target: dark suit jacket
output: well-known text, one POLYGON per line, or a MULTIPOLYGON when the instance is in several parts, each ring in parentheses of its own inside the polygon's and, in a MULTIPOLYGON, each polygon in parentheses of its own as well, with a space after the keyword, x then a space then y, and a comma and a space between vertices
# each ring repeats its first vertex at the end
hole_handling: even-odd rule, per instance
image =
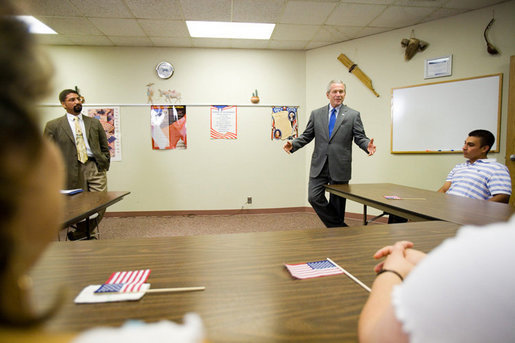
POLYGON ((315 146, 311 160, 310 177, 318 177, 327 159, 329 162, 329 170, 331 178, 336 181, 349 181, 351 177, 352 145, 352 139, 363 150, 368 153, 367 149, 370 139, 366 137, 359 112, 358 112, 344 105, 341 105, 331 137, 329 137, 328 123, 329 109, 329 105, 312 111, 305 130, 299 137, 292 142, 293 147, 291 151, 294 152, 315 139, 315 146))
MULTIPOLYGON (((79 188, 78 181, 79 165, 76 147, 74 137, 66 115, 47 122, 43 133, 56 143, 59 147, 62 153, 66 167, 67 175, 66 188, 69 189, 79 188)), ((95 159, 99 171, 108 171, 110 164, 110 154, 106 134, 99 120, 84 115, 82 116, 85 126, 86 136, 90 147, 95 159)))

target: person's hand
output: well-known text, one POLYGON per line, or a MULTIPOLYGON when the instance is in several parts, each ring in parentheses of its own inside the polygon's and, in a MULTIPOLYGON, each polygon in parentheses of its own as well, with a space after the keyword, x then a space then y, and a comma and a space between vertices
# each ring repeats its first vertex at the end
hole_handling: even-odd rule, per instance
POLYGON ((414 243, 407 241, 400 241, 391 246, 387 246, 377 251, 374 255, 375 260, 385 257, 387 258, 375 266, 374 271, 378 272, 384 269, 388 269, 397 271, 405 278, 413 268, 425 255, 425 254, 419 251, 412 249, 414 243))
POLYGON ((293 147, 292 143, 290 142, 292 141, 286 141, 286 142, 283 147, 284 151, 288 153, 289 154, 290 154, 293 147))
POLYGON ((368 156, 372 156, 376 151, 376 146, 374 144, 374 139, 372 138, 369 143, 367 148, 368 152, 368 156))

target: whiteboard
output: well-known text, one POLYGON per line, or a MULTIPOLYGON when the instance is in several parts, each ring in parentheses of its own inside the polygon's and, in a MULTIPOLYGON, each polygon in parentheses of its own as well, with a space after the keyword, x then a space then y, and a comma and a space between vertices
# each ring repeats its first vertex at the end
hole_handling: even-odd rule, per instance
POLYGON ((502 74, 496 74, 470 78, 412 86, 392 89, 391 112, 392 123, 391 128, 391 153, 444 153, 461 152, 462 146, 470 131, 477 129, 486 129, 493 133, 496 139, 492 152, 499 152, 499 136, 501 105, 502 74))

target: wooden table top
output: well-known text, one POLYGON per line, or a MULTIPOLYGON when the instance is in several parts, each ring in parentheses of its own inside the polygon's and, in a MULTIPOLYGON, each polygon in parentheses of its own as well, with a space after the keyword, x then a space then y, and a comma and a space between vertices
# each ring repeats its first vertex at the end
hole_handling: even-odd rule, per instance
POLYGON ((66 198, 63 222, 63 227, 67 227, 80 221, 99 211, 108 207, 121 200, 126 195, 131 193, 127 191, 109 191, 107 192, 83 192, 72 195, 62 195, 66 198))
POLYGON ((52 331, 79 331, 101 325, 118 326, 131 318, 150 322, 165 319, 181 322, 185 312, 196 312, 203 318, 209 342, 357 342, 357 322, 359 314, 368 296, 368 292, 344 275, 302 280, 294 280, 284 267, 283 263, 302 263, 330 258, 370 287, 374 278, 372 254, 378 249, 401 239, 411 239, 419 250, 428 251, 446 238, 454 235, 459 226, 448 222, 433 221, 414 223, 344 228, 156 238, 52 243, 31 273, 34 283, 34 299, 38 308, 45 308, 62 285, 65 289, 65 302, 59 313, 46 324, 46 329, 52 331), (206 291, 189 293, 147 294, 140 301, 96 304, 74 304, 73 300, 86 285, 103 283, 113 271, 152 269, 149 280, 153 288, 199 286, 206 286, 206 291))
POLYGON ((495 222, 506 221, 515 213, 515 209, 507 204, 474 199, 427 190, 388 183, 380 183, 376 184, 352 184, 330 185, 326 186, 326 191, 366 205, 416 221, 425 220, 442 220, 464 225, 484 225, 495 222), (383 197, 387 195, 394 195, 404 198, 424 198, 422 199, 390 200, 383 197))

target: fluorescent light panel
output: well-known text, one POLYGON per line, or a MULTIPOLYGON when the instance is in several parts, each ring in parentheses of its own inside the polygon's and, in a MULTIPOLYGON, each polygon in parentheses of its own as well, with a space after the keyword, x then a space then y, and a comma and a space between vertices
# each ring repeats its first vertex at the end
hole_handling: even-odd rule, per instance
POLYGON ((30 33, 37 34, 58 34, 54 30, 49 27, 34 17, 32 16, 16 16, 16 18, 25 23, 28 27, 30 33))
POLYGON ((259 39, 266 40, 270 38, 276 24, 256 23, 222 22, 196 21, 186 21, 187 26, 191 37, 204 38, 221 38, 244 39, 259 39))

